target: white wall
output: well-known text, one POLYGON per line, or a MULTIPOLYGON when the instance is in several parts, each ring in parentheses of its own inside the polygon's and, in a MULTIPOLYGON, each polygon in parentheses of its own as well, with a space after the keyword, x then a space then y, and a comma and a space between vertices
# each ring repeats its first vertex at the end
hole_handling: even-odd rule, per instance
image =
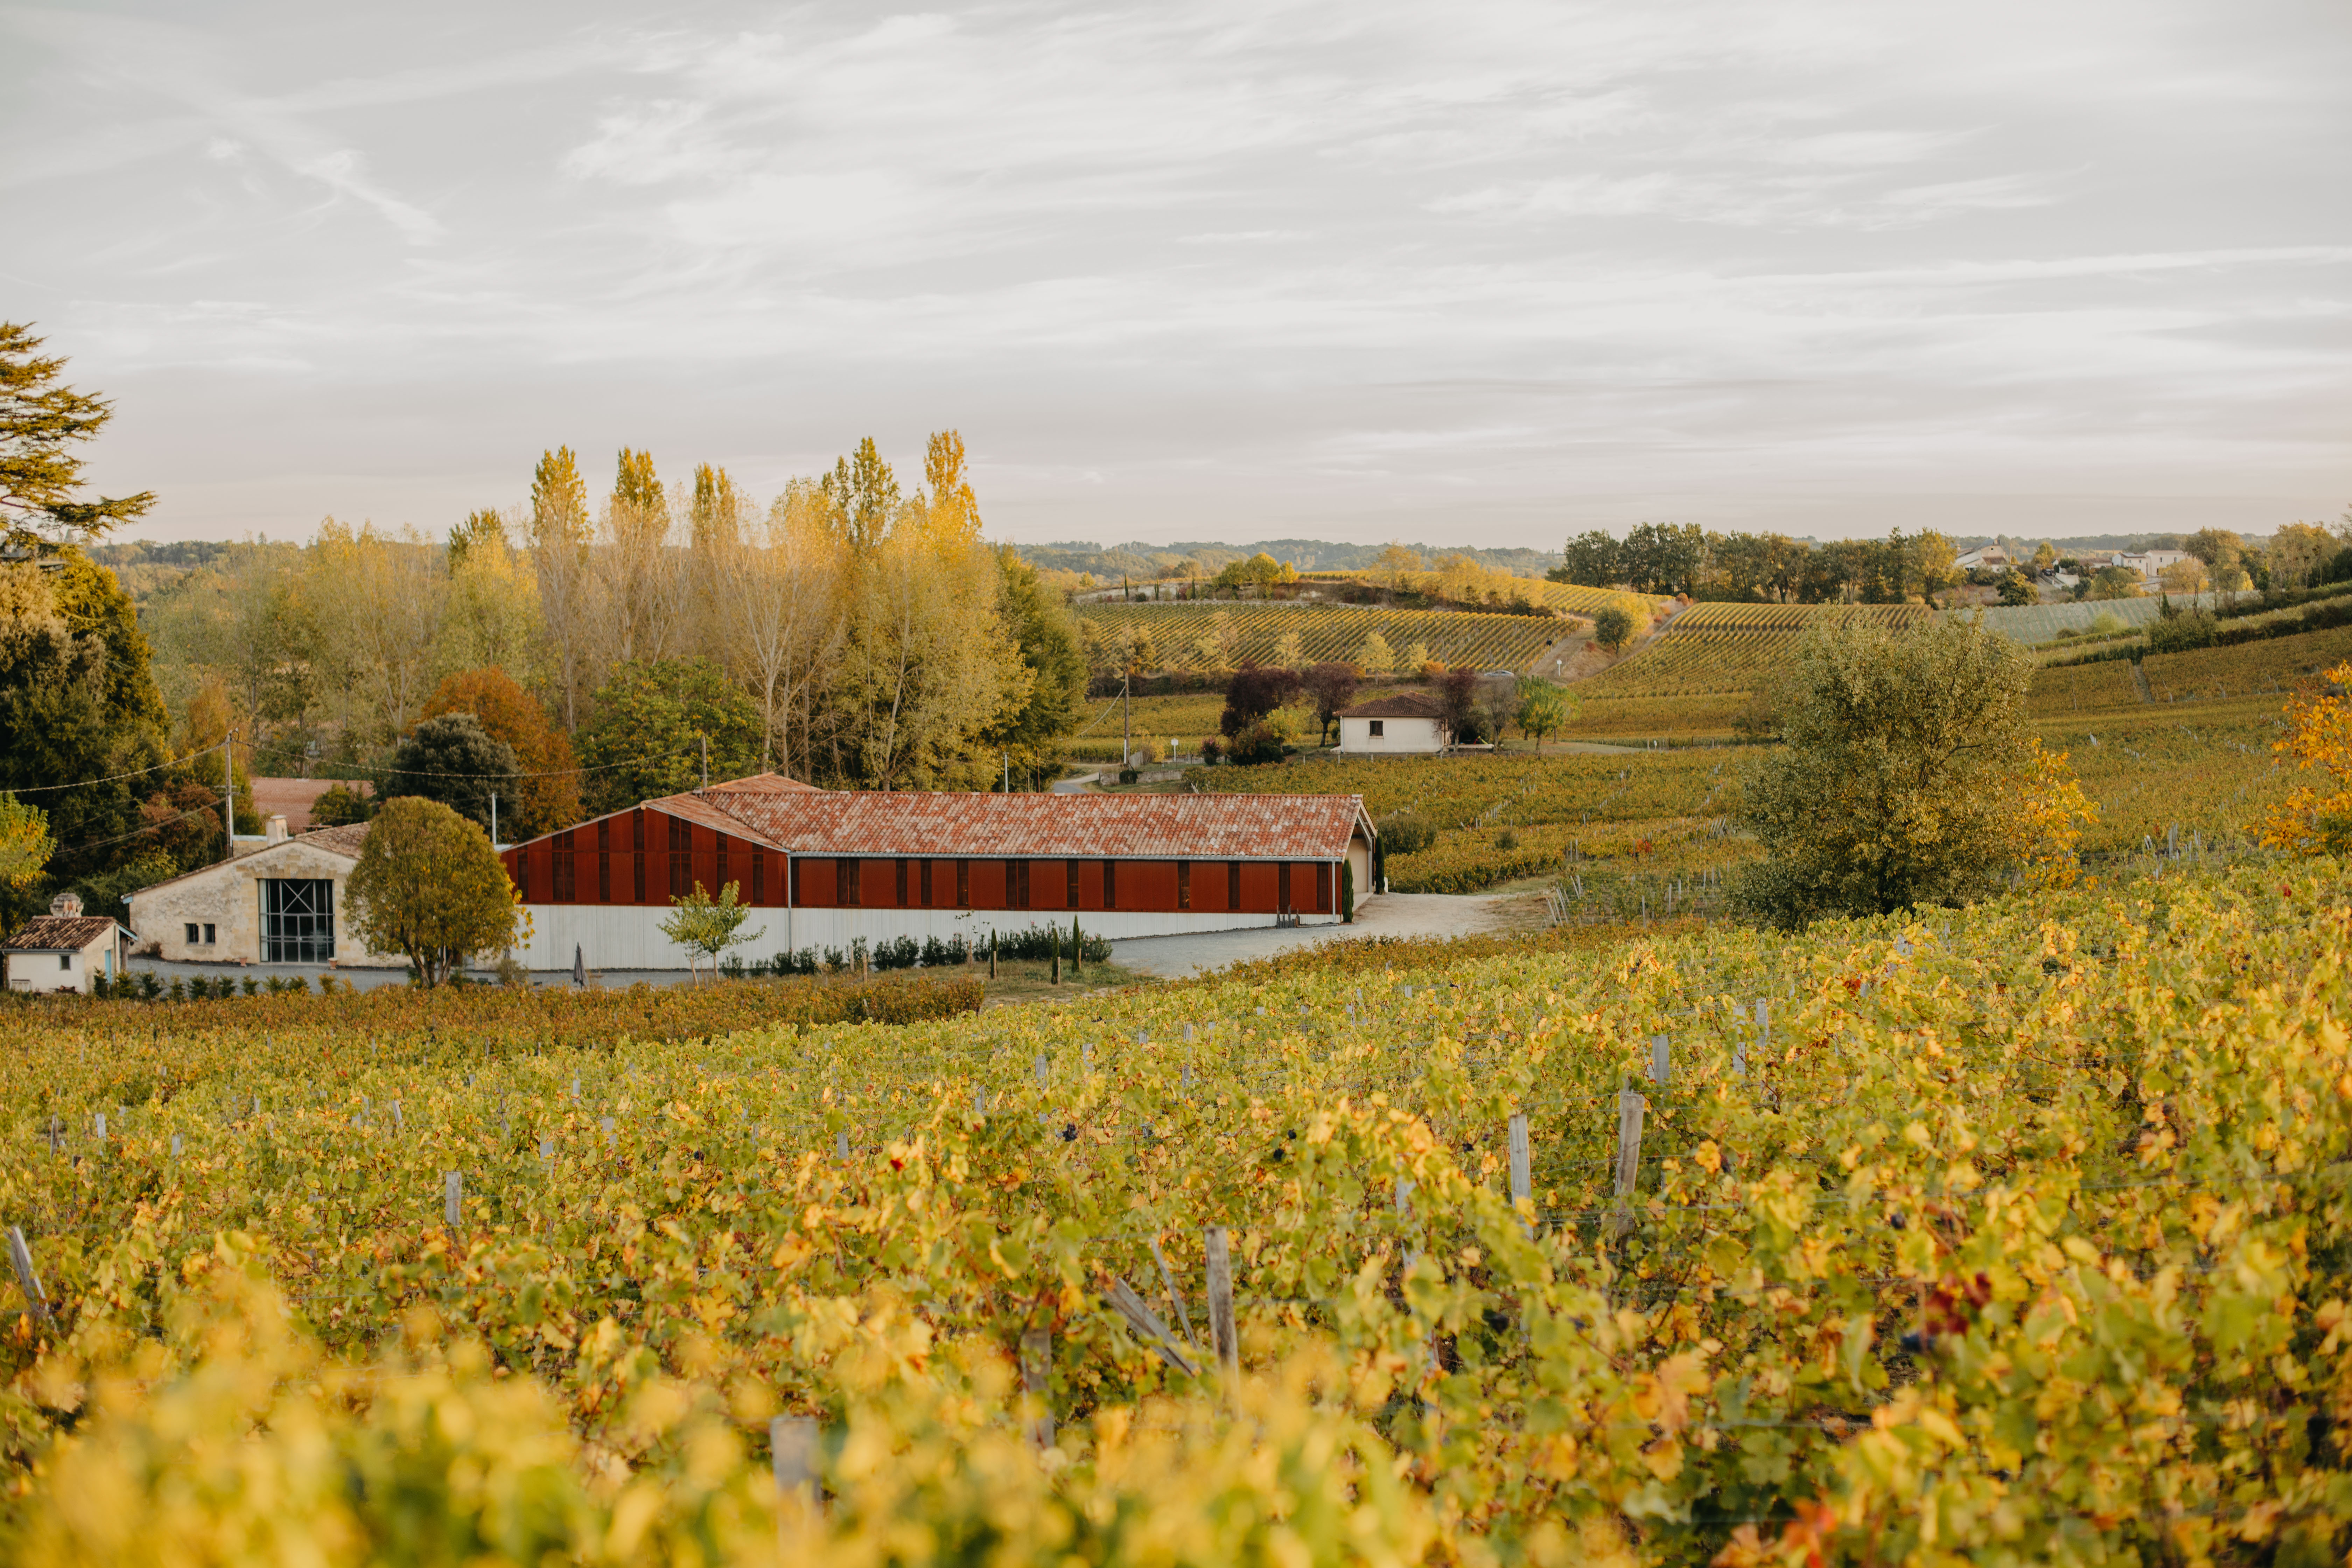
POLYGON ((278 877, 331 880, 336 962, 339 966, 406 966, 404 957, 370 953, 348 929, 344 893, 355 861, 295 838, 131 894, 129 921, 142 949, 152 943, 157 956, 167 961, 258 963, 262 957, 259 880, 278 877), (184 926, 213 924, 216 940, 211 944, 186 942, 184 926))
POLYGON ((54 952, 12 952, 5 955, 6 988, 13 991, 37 993, 68 992, 89 994, 97 976, 113 973, 112 951, 115 940, 110 935, 79 952, 61 954, 54 952), (67 966, 59 966, 60 956, 68 961, 67 966))
POLYGON ((1430 754, 1443 750, 1441 729, 1435 719, 1391 718, 1381 721, 1385 732, 1377 738, 1370 733, 1372 719, 1343 718, 1339 721, 1340 731, 1338 752, 1361 753, 1430 754))
MULTIPOLYGON (((929 937, 984 942, 992 929, 1012 933, 1053 923, 1066 931, 1074 917, 1084 932, 1114 940, 1275 926, 1273 913, 1120 911, 992 910, 758 908, 740 929, 765 933, 734 951, 747 962, 788 950, 836 948, 845 953, 858 936, 873 945, 906 935, 919 942, 929 937)), ((528 968, 541 970, 569 969, 576 943, 591 970, 682 970, 690 967, 686 951, 668 941, 657 928, 671 911, 656 906, 525 905, 531 925, 530 942, 518 952, 528 968)), ((1298 915, 1303 924, 1338 924, 1338 913, 1298 915)), ((1359 904, 1368 892, 1368 868, 1359 870, 1359 904)))

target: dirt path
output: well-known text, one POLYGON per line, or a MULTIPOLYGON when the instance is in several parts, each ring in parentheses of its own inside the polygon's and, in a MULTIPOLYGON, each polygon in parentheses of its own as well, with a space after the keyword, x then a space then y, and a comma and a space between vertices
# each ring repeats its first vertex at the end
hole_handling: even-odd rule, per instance
POLYGON ((1685 606, 1677 606, 1655 618, 1646 635, 1612 657, 1584 637, 1564 637, 1532 666, 1529 673, 1564 683, 1574 683, 1595 677, 1615 665, 1634 657, 1663 635, 1685 606))

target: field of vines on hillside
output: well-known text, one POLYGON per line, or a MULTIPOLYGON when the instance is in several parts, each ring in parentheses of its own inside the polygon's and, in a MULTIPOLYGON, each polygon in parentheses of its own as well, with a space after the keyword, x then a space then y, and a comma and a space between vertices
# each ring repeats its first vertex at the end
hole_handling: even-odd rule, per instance
POLYGON ((1698 603, 1685 608, 1641 650, 1578 686, 1588 701, 1605 701, 1620 698, 1689 697, 1746 692, 1792 663, 1804 633, 1819 625, 1873 625, 1896 626, 1923 619, 1930 613, 1920 606, 1698 603))
POLYGON ((1089 603, 1080 612, 1110 636, 1136 629, 1150 637, 1163 668, 1186 670, 1214 668, 1218 660, 1195 647, 1223 616, 1233 636, 1230 660, 1272 663, 1284 636, 1297 635, 1304 657, 1312 662, 1353 659, 1368 637, 1377 633, 1400 661, 1414 645, 1426 645, 1432 658, 1451 666, 1466 664, 1481 668, 1523 670, 1554 641, 1575 629, 1558 617, 1450 611, 1403 611, 1325 604, 1205 601, 1171 604, 1089 603))
POLYGON ((0 1342, 0 1439, 16 1474, 0 1521, 15 1562, 310 1562, 1214 1564, 2323 1563, 2352 1546, 2352 1318, 2341 1280, 2352 1249, 2352 948, 2339 867, 2275 863, 1771 938, 1734 931, 1489 950, 1369 949, 1208 982, 931 1023, 750 1031, 688 1042, 373 1040, 332 1015, 157 1030, 135 1005, 43 1004, 3 1014, 0 1201, 45 1289, 0 1342), (1231 1258, 1233 1332, 1212 1317, 1217 1248, 1231 1258), (774 1487, 806 1468, 831 1500, 820 1512, 774 1487))

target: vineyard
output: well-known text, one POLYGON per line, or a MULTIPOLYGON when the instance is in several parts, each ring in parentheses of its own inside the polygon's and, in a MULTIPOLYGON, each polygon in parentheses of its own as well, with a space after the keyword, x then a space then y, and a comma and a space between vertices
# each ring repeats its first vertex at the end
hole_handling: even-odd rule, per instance
POLYGON ((1148 637, 1159 654, 1159 668, 1202 670, 1244 660, 1273 664, 1284 637, 1297 636, 1304 659, 1319 662, 1354 660, 1369 637, 1378 634, 1399 662, 1416 646, 1426 646, 1430 658, 1451 666, 1523 670, 1554 641, 1578 629, 1557 617, 1445 611, 1402 611, 1316 604, 1209 601, 1196 604, 1104 604, 1085 605, 1084 616, 1114 638, 1135 631, 1148 637), (1197 645, 1223 626, 1231 645, 1212 653, 1197 645))
POLYGON ((333 1013, 155 1024, 133 1005, 41 1005, 7 1013, 0 1206, 26 1240, 0 1428, 16 1479, 0 1519, 16 1562, 1391 1564, 2336 1561, 2352 1540, 2344 1415, 2352 1370, 2340 1272, 2352 1248, 2352 1068, 2340 868, 2269 864, 1769 939, 1719 930, 1595 945, 1587 932, 1506 946, 1369 948, 1181 986, 945 1020, 543 1044, 365 1033, 333 1013))
MULTIPOLYGON (((1792 663, 1802 635, 1814 626, 1863 624, 1895 626, 1924 618, 1929 613, 1921 607, 1902 605, 1827 605, 1703 603, 1685 607, 1640 651, 1579 686, 1588 702, 1605 702, 1626 698, 1672 698, 1745 693, 1755 689, 1757 681, 1792 663)), ((1606 722, 1601 714, 1589 714, 1586 723, 1606 722)))
MULTIPOLYGON (((2081 632, 2102 616, 2110 616, 2130 626, 2142 627, 2158 617, 2164 602, 2161 596, 2152 595, 2135 598, 2029 605, 1999 605, 1947 612, 1951 614, 1981 615, 1986 626, 2029 647, 2048 643, 2063 632, 2081 632)), ((2209 594, 2174 596, 2170 602, 2179 608, 2209 607, 2220 602, 2220 595, 2209 594)))

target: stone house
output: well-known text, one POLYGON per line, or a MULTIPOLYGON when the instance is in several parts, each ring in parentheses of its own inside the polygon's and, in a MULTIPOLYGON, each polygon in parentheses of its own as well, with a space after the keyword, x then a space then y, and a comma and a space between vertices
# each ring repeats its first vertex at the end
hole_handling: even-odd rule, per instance
POLYGON ((338 930, 348 880, 366 838, 368 825, 359 823, 285 837, 281 821, 274 820, 268 841, 235 858, 139 890, 131 896, 131 924, 141 952, 174 962, 403 966, 406 959, 371 952, 338 930))

